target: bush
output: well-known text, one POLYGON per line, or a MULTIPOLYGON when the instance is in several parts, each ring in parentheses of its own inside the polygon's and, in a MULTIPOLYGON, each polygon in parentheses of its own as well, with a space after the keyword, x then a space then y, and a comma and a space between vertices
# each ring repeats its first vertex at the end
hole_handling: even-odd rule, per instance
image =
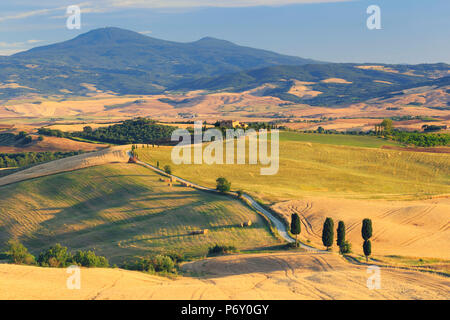
POLYGON ((92 251, 77 251, 77 253, 73 256, 72 261, 74 263, 81 266, 86 267, 92 267, 105 268, 109 267, 109 263, 107 259, 106 258, 102 256, 98 256, 92 251))
POLYGON ((164 172, 168 174, 172 174, 172 170, 170 166, 169 165, 165 165, 167 166, 164 166, 164 172))
POLYGON ((215 181, 217 182, 217 186, 216 189, 221 192, 229 192, 231 188, 231 182, 230 182, 226 179, 222 177, 220 177, 215 181))
POLYGON ((209 248, 208 253, 209 256, 220 255, 238 252, 237 248, 235 246, 231 246, 221 245, 216 244, 215 246, 209 248))
POLYGON ((351 245, 348 241, 344 241, 339 248, 341 254, 348 254, 352 252, 351 249, 351 245))
POLYGON ((125 269, 141 271, 150 272, 161 272, 174 273, 175 269, 175 263, 171 257, 164 255, 158 255, 154 256, 140 258, 137 260, 125 263, 124 267, 125 269))
POLYGON ((38 263, 40 266, 53 267, 65 267, 69 266, 72 260, 72 255, 68 252, 68 248, 64 247, 59 244, 55 245, 47 250, 40 253, 38 259, 38 263))
POLYGON ((32 142, 32 138, 31 136, 27 136, 23 139, 22 144, 24 145, 28 144, 32 142))
POLYGON ((10 240, 8 243, 8 251, 5 253, 8 255, 10 262, 17 264, 23 264, 30 265, 35 264, 35 257, 29 253, 27 248, 20 243, 19 241, 15 240, 10 240))
POLYGON ((160 255, 156 255, 152 260, 153 267, 156 272, 172 272, 175 266, 175 264, 173 260, 168 256, 160 255))

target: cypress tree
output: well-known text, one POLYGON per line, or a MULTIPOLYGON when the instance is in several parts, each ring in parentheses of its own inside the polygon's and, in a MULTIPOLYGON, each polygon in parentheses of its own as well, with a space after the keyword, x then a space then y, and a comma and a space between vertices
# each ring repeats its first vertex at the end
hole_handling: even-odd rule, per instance
POLYGON ((343 221, 339 221, 337 231, 337 244, 340 248, 341 247, 344 245, 345 241, 345 225, 343 221))
POLYGON ((368 258, 371 254, 371 243, 369 239, 372 237, 373 230, 372 229, 372 220, 367 218, 363 220, 362 225, 362 231, 361 229, 362 236, 364 240, 363 247, 364 254, 366 257, 366 261, 368 261, 368 258))
POLYGON ((362 225, 362 236, 364 240, 368 240, 371 238, 372 234, 372 220, 367 218, 363 220, 362 225))
POLYGON ((298 214, 295 213, 291 215, 291 233, 295 235, 296 237, 296 248, 298 245, 298 236, 301 232, 301 228, 300 219, 298 215, 298 214))
POLYGON ((368 262, 368 258, 371 254, 371 241, 369 240, 365 240, 363 244, 363 248, 364 254, 366 257, 366 262, 368 262))
POLYGON ((322 241, 324 246, 328 248, 326 249, 329 250, 333 243, 334 233, 334 223, 332 219, 328 217, 326 219, 324 223, 322 237, 322 241))

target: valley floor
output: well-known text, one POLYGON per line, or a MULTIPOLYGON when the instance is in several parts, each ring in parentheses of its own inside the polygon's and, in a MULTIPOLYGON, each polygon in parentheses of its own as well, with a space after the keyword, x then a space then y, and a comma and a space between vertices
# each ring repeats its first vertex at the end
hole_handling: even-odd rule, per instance
POLYGON ((81 269, 81 290, 68 290, 66 284, 69 275, 65 269, 56 269, 0 264, 0 299, 214 299, 436 299, 449 299, 450 281, 445 277, 413 271, 382 268, 380 273, 381 279, 381 289, 369 290, 367 286, 367 279, 371 275, 364 266, 357 266, 346 262, 336 254, 279 253, 270 254, 234 255, 207 259, 185 264, 183 270, 200 276, 194 278, 183 276, 174 280, 137 272, 114 269, 81 269))

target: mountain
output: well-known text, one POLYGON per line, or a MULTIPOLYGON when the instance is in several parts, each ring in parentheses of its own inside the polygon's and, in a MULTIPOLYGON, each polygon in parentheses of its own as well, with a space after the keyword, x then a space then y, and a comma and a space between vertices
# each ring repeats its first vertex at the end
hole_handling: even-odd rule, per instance
POLYGON ((241 46, 227 41, 207 37, 195 42, 181 43, 152 38, 132 31, 116 28, 103 28, 90 31, 71 40, 55 44, 35 48, 0 59, 0 82, 5 83, 15 83, 6 88, 2 87, 1 94, 22 94, 33 91, 48 94, 60 93, 60 90, 67 90, 75 94, 81 94, 87 89, 79 83, 88 83, 103 91, 111 91, 123 94, 138 93, 158 93, 168 86, 172 86, 182 80, 221 75, 245 70, 277 65, 298 65, 316 62, 312 60, 278 54, 273 52, 241 46))
POLYGON ((39 47, 7 57, 0 57, 0 100, 33 94, 42 95, 84 96, 104 92, 126 95, 160 94, 167 91, 207 90, 212 91, 243 91, 270 84, 262 93, 296 103, 330 106, 353 103, 375 98, 392 96, 395 92, 417 86, 446 84, 447 80, 437 80, 450 75, 449 64, 397 65, 375 64, 329 63, 277 54, 269 51, 240 46, 228 41, 207 37, 194 42, 181 43, 153 38, 132 31, 116 28, 103 28, 90 31, 68 41, 39 47))
POLYGON ((229 91, 240 92, 253 89, 264 85, 271 84, 271 89, 266 89, 263 94, 267 96, 274 96, 286 101, 316 105, 330 106, 365 101, 372 98, 392 96, 396 92, 414 87, 425 86, 443 87, 449 85, 448 80, 450 73, 450 66, 444 63, 412 65, 402 65, 335 63, 327 64, 313 64, 294 66, 274 66, 218 76, 187 81, 171 88, 175 90, 190 90, 229 91))

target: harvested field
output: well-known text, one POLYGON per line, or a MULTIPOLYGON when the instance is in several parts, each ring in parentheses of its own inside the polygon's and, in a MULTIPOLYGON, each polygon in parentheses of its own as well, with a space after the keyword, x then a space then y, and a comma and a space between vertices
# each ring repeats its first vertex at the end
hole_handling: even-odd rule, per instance
MULTIPOLYGON (((339 220, 345 221, 346 229, 346 237, 352 245, 352 250, 357 253, 362 254, 361 222, 365 218, 370 218, 373 224, 372 255, 396 255, 450 259, 450 197, 415 201, 354 200, 346 199, 308 198, 300 200, 287 201, 277 204, 271 207, 289 221, 292 213, 299 214, 302 225, 302 233, 300 238, 304 240, 308 239, 319 248, 323 248, 321 237, 322 228, 326 217, 330 217, 334 220, 336 227, 339 220)), ((334 243, 334 250, 339 250, 334 243)))
POLYGON ((95 151, 103 149, 109 146, 106 144, 95 144, 63 138, 45 136, 42 141, 38 141, 36 135, 33 135, 33 142, 27 145, 23 145, 14 140, 6 142, 5 140, 3 143, 0 137, 0 153, 10 153, 33 152, 43 152, 48 151, 52 152, 57 151, 77 151, 81 150, 86 151, 95 151))
POLYGON ((318 255, 279 253, 275 254, 236 255, 214 258, 187 264, 183 268, 194 273, 205 274, 198 278, 182 277, 172 280, 142 273, 115 269, 81 269, 81 290, 68 290, 66 284, 68 276, 65 269, 56 269, 0 264, 0 299, 141 299, 145 300, 154 299, 276 299, 424 299, 448 299, 449 282, 448 278, 407 270, 381 269, 381 290, 369 290, 366 284, 368 275, 366 267, 351 265, 335 255, 318 255))
POLYGON ((0 179, 0 186, 9 184, 25 180, 51 175, 58 173, 69 171, 116 162, 127 162, 129 158, 127 151, 131 148, 128 146, 118 146, 91 153, 83 154, 38 165, 32 167, 7 176, 0 179))

